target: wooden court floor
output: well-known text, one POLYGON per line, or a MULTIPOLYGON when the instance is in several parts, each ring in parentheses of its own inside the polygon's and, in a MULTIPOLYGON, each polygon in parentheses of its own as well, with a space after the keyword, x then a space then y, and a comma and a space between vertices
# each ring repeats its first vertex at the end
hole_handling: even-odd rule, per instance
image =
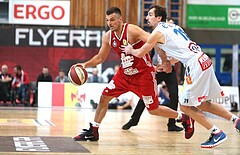
MULTIPOLYGON (((127 131, 121 129, 122 125, 128 121, 132 113, 132 110, 117 111, 119 110, 109 110, 100 127, 100 140, 97 142, 76 142, 71 139, 73 137, 80 133, 83 128, 88 128, 88 123, 94 118, 94 110, 90 109, 82 109, 55 107, 51 108, 10 107, 0 107, 0 154, 6 155, 9 154, 25 154, 29 155, 34 154, 45 154, 64 155, 81 154, 85 155, 94 154, 100 155, 105 154, 122 155, 133 154, 150 155, 154 154, 159 155, 240 155, 240 134, 238 133, 230 122, 211 115, 207 114, 210 119, 219 127, 224 130, 228 137, 228 140, 213 149, 204 149, 200 148, 200 144, 208 139, 209 133, 202 127, 199 124, 195 123, 195 133, 189 141, 184 138, 184 131, 180 132, 167 132, 167 119, 162 117, 152 116, 145 110, 138 126, 134 127, 127 131), (19 137, 38 138, 43 140, 51 150, 47 151, 16 151, 16 148, 21 148, 23 144, 31 145, 28 143, 22 143, 16 142, 16 138, 19 139, 19 137), (74 152, 70 151, 83 147, 86 152, 74 152), (56 148, 52 152, 51 148, 56 148)), ((35 144, 41 142, 35 141, 35 144)), ((239 115, 240 113, 235 113, 239 115)))

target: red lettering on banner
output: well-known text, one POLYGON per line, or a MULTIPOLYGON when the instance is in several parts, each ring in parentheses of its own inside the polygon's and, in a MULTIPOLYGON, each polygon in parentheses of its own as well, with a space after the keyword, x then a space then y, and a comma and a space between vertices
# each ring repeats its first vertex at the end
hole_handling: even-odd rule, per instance
POLYGON ((27 5, 26 8, 26 18, 29 19, 30 18, 30 14, 34 20, 35 19, 38 17, 35 16, 36 8, 34 5, 27 5))
POLYGON ((48 8, 48 6, 44 5, 40 7, 39 6, 38 14, 41 19, 48 19, 49 17, 49 12, 45 11, 44 12, 45 16, 42 16, 42 9, 44 8, 48 8))
POLYGON ((20 9, 24 7, 24 5, 14 5, 14 18, 18 18, 22 19, 25 17, 22 15, 19 14, 24 12, 22 11, 24 10, 20 9))
POLYGON ((60 6, 57 6, 53 7, 53 8, 51 13, 53 18, 57 20, 58 20, 64 17, 65 13, 64 9, 60 6), (60 17, 56 17, 56 14, 55 16, 56 11, 55 11, 58 7, 60 9, 62 13, 60 17))
POLYGON ((28 5, 30 4, 25 5, 15 4, 14 7, 14 18, 19 19, 31 19, 29 18, 36 19, 48 19, 52 17, 53 19, 57 20, 61 20, 65 15, 65 11, 63 7, 59 6, 54 6, 53 8, 49 8, 49 6, 45 5, 43 5, 39 7, 37 7, 33 5, 28 5), (25 11, 25 15, 24 13, 25 11))

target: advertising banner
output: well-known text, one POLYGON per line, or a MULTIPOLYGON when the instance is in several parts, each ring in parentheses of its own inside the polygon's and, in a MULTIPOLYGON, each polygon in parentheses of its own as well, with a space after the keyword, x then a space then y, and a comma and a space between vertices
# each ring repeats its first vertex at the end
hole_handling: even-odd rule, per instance
POLYGON ((0 28, 0 37, 0 46, 5 46, 3 45, 12 46, 22 46, 45 47, 61 47, 94 48, 98 48, 101 46, 102 36, 104 35, 105 31, 106 30, 96 29, 87 29, 79 28, 63 27, 59 28, 41 27, 33 27, 29 28, 29 27, 22 26, 20 27, 10 27, 0 28))
MULTIPOLYGON (((98 103, 102 92, 103 90, 108 84, 100 83, 87 83, 81 86, 76 86, 70 83, 63 83, 65 84, 58 83, 54 83, 40 82, 39 85, 38 102, 38 106, 41 107, 63 106, 70 107, 92 108, 92 105, 90 104, 90 100, 94 100, 94 102, 98 103), (47 96, 52 96, 52 98, 51 98, 47 96), (59 95, 54 95, 54 94, 58 94, 59 95), (94 92, 93 90, 94 87, 94 92)), ((220 104, 225 108, 230 111, 233 110, 240 110, 239 105, 239 94, 238 87, 226 86, 222 86, 223 91, 225 95, 225 97, 221 98, 216 98, 212 101, 219 103, 220 104)), ((134 98, 134 104, 136 104, 137 103, 139 98, 135 95, 134 98)), ((183 86, 179 85, 179 94, 181 93, 182 87, 183 86)))
POLYGON ((44 0, 12 0, 10 1, 9 2, 9 23, 12 24, 17 24, 38 25, 69 25, 70 23, 70 1, 58 1, 54 0, 50 1, 44 0))
MULTIPOLYGON (((6 64, 9 68, 9 72, 13 75, 13 67, 16 65, 21 65, 24 71, 28 73, 30 81, 36 81, 38 76, 41 72, 43 66, 48 66, 50 75, 51 74, 54 80, 58 73, 59 69, 63 69, 67 72, 71 65, 76 63, 83 62, 88 60, 92 57, 97 54, 102 41, 102 37, 105 32, 104 28, 93 28, 89 29, 68 27, 64 26, 60 27, 56 27, 40 26, 36 27, 22 26, 12 25, 14 26, 4 26, 0 27, 0 54, 1 52, 0 61, 0 65, 6 64)), ((104 72, 107 68, 111 68, 115 65, 121 63, 118 55, 115 51, 111 50, 106 60, 102 63, 102 67, 98 72, 104 72)))
POLYGON ((186 18, 186 27, 189 28, 196 28, 223 29, 240 29, 240 3, 236 1, 231 0, 229 1, 216 0, 208 1, 202 0, 204 1, 188 0, 186 18))
POLYGON ((90 100, 92 100, 98 103, 102 92, 103 90, 107 85, 106 83, 87 83, 81 86, 76 86, 71 83, 60 83, 52 82, 54 83, 48 82, 40 82, 39 85, 38 102, 38 106, 41 107, 63 106, 70 107, 93 108, 92 107, 91 103, 90 105, 90 100), (52 97, 44 97, 50 95, 52 97))

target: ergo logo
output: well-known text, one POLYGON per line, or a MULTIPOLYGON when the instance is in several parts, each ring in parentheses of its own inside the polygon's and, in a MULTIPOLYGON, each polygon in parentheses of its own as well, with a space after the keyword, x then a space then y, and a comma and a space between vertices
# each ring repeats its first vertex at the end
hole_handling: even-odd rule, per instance
POLYGON ((14 18, 17 19, 40 19, 42 20, 52 18, 56 20, 59 20, 63 18, 65 14, 65 11, 63 7, 58 5, 57 5, 53 7, 49 7, 48 5, 44 5, 38 6, 27 4, 14 4, 14 18))

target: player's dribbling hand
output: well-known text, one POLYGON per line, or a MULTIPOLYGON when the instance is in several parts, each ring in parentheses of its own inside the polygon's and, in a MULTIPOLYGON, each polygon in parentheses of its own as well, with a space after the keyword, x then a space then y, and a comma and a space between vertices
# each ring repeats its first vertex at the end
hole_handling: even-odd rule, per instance
POLYGON ((84 68, 86 68, 85 65, 85 63, 77 63, 73 65, 77 66, 75 65, 80 65, 84 68))

